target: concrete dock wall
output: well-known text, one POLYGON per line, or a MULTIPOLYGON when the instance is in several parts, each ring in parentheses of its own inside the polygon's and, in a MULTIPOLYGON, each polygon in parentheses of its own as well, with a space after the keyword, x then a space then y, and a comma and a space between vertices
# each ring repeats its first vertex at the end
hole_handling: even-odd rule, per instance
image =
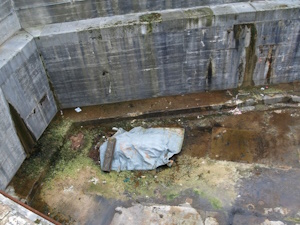
POLYGON ((19 20, 13 8, 13 5, 11 0, 0 0, 0 45, 3 43, 11 36, 17 31, 21 28, 21 26, 19 22, 19 20))
POLYGON ((38 53, 33 37, 24 31, 23 32, 19 32, 12 38, 3 44, 0 53, 0 58, 6 61, 1 67, 0 63, 0 88, 2 89, 6 99, 16 110, 24 121, 25 123, 36 139, 38 139, 50 122, 57 111, 57 110, 53 95, 50 89, 47 77, 41 60, 38 53))
POLYGON ((300 80, 300 0, 249 1, 241 0, 220 0, 195 1, 167 0, 163 1, 143 0, 136 1, 106 0, 48 0, 0 0, 0 123, 1 127, 0 136, 0 189, 4 189, 25 158, 26 137, 38 139, 51 121, 59 108, 94 105, 155 97, 250 86, 291 82, 300 80))
POLYGON ((281 83, 299 80, 300 59, 299 46, 299 29, 300 1, 276 2, 238 3, 188 9, 170 10, 148 13, 139 13, 122 16, 118 16, 47 25, 40 30, 31 30, 34 35, 39 50, 41 54, 60 104, 62 108, 100 104, 169 95, 175 95, 210 90, 228 89, 243 86, 281 83))
POLYGON ((1 45, 0 52, 0 98, 1 102, 0 121, 1 132, 0 137, 1 146, 0 151, 1 158, 0 163, 0 189, 4 189, 22 163, 26 155, 24 151, 24 142, 29 140, 24 140, 28 135, 24 133, 24 129, 19 133, 17 129, 21 129, 21 125, 12 119, 13 117, 9 104, 14 108, 20 118, 26 125, 30 133, 35 139, 39 138, 57 112, 57 110, 53 95, 49 87, 48 81, 34 41, 32 36, 23 31, 17 33, 7 41, 1 45))
POLYGON ((17 135, 16 130, 11 117, 8 104, 5 98, 1 88, 0 89, 0 125, 1 129, 0 136, 0 141, 1 145, 0 152, 1 155, 0 160, 0 189, 3 190, 10 181, 22 163, 26 156, 25 152, 19 139, 17 135))
POLYGON ((246 2, 249 0, 170 0, 63 0, 59 1, 55 0, 40 1, 34 0, 14 0, 15 8, 21 21, 22 27, 30 27, 48 24, 82 20, 86 19, 119 15, 157 10, 175 9, 200 6, 213 5, 237 2, 246 2))

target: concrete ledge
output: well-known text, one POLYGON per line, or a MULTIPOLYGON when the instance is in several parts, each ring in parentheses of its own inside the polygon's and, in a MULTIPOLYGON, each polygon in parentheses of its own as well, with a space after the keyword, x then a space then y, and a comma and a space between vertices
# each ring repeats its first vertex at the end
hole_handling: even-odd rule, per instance
POLYGON ((59 223, 50 218, 47 217, 39 212, 20 202, 16 200, 13 200, 13 198, 2 192, 0 192, 0 223, 3 224, 26 224, 35 225, 33 224, 50 225, 59 224, 59 223))
POLYGON ((18 19, 16 14, 15 13, 11 13, 8 15, 2 20, 0 20, 0 45, 3 43, 16 32, 21 29, 21 27, 18 19))

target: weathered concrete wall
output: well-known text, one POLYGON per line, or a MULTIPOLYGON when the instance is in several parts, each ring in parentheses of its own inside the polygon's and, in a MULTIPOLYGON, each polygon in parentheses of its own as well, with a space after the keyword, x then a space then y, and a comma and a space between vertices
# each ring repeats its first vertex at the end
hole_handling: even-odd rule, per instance
POLYGON ((57 112, 56 105, 51 91, 49 87, 48 81, 34 41, 32 36, 23 31, 16 34, 0 46, 0 126, 0 140, 1 144, 0 151, 0 189, 4 189, 22 163, 25 157, 25 153, 21 142, 22 138, 17 135, 26 135, 23 133, 17 133, 17 130, 20 129, 20 124, 16 124, 16 121, 12 121, 11 111, 8 104, 10 104, 17 112, 35 138, 39 138, 57 112))
POLYGON ((22 163, 26 156, 21 143, 18 137, 12 120, 10 115, 10 111, 6 100, 4 96, 1 87, 0 89, 0 125, 1 129, 0 136, 0 141, 1 145, 0 152, 1 155, 0 160, 0 189, 3 190, 10 181, 22 163))
POLYGON ((19 32, 12 38, 11 38, 0 47, 0 86, 4 94, 6 99, 17 111, 35 137, 39 138, 57 111, 56 105, 51 91, 49 87, 48 80, 41 60, 37 51, 36 45, 31 35, 23 31, 24 32, 19 32))
POLYGON ((14 12, 11 0, 0 0, 0 45, 17 31, 21 28, 18 18, 15 12, 14 12))
MULTIPOLYGON (((55 0, 14 0, 15 8, 21 21, 22 27, 29 27, 46 24, 57 23, 87 19, 92 18, 103 17, 133 13, 157 10, 163 10, 170 9, 212 5, 237 2, 246 2, 249 0, 170 0, 63 0, 59 1, 55 0)), ((252 0, 256 2, 261 0, 252 0)))
POLYGON ((299 32, 300 1, 274 1, 275 2, 239 3, 195 8, 183 10, 167 10, 149 15, 139 13, 127 15, 93 19, 67 23, 56 24, 44 26, 41 30, 30 30, 36 37, 36 42, 45 64, 56 94, 62 108, 107 103, 160 96, 182 94, 210 90, 226 89, 244 85, 244 86, 295 81, 300 79, 299 32))

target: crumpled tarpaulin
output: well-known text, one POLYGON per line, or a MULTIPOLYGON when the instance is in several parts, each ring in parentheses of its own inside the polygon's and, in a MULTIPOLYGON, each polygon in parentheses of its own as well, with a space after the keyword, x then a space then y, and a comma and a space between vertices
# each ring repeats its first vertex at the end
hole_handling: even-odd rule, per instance
MULTIPOLYGON (((184 128, 150 128, 146 129, 141 127, 136 127, 128 132, 121 128, 113 136, 116 140, 114 155, 112 163, 111 170, 119 171, 128 170, 151 170, 170 162, 170 158, 175 154, 178 154, 181 150, 184 137, 184 128)), ((100 146, 100 154, 101 168, 103 168, 103 164, 107 147, 107 141, 100 146)))

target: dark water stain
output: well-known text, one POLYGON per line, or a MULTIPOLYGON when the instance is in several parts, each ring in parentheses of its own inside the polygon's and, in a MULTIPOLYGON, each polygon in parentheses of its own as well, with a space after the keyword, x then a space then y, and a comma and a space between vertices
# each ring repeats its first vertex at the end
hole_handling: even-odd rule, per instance
POLYGON ((28 157, 34 150, 33 146, 34 147, 36 143, 36 141, 33 135, 26 125, 25 123, 19 114, 14 107, 10 104, 9 105, 10 111, 19 139, 20 140, 25 151, 28 157))
MULTIPOLYGON (((300 192, 298 187, 300 187, 300 173, 298 169, 286 170, 288 171, 282 170, 259 168, 260 172, 256 174, 249 179, 243 179, 239 189, 241 197, 236 200, 232 209, 229 222, 231 223, 235 215, 250 215, 258 217, 267 217, 271 220, 284 220, 287 218, 295 218, 300 208, 300 192), (265 215, 264 208, 275 208, 277 207, 285 208, 288 210, 286 215, 274 212, 265 215)), ((294 224, 286 221, 287 224, 294 224)))
POLYGON ((86 224, 95 225, 109 225, 111 222, 116 211, 115 210, 116 207, 128 207, 132 206, 132 201, 123 201, 111 199, 107 199, 101 196, 95 196, 94 201, 95 201, 97 206, 91 210, 90 214, 92 215, 88 218, 90 218, 86 223, 86 224))

